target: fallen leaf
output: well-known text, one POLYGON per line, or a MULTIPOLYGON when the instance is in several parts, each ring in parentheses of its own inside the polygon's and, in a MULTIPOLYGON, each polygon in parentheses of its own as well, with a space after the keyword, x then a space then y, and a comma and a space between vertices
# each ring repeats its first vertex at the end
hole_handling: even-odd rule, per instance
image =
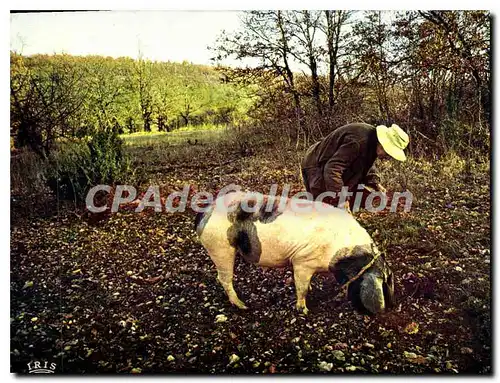
POLYGON ((410 322, 405 328, 404 331, 409 334, 414 334, 418 333, 419 329, 419 327, 418 323, 414 322, 410 322))
POLYGON ((225 315, 221 314, 217 315, 216 318, 215 323, 222 323, 227 321, 228 319, 225 315))
POLYGON ((28 288, 33 286, 33 281, 28 281, 26 282, 25 283, 25 284, 23 288, 28 288))
POLYGON ((238 355, 234 354, 232 354, 229 359, 229 363, 232 364, 233 364, 239 361, 240 359, 240 357, 238 355))
POLYGON ((160 275, 160 276, 144 279, 144 282, 152 284, 156 283, 164 278, 163 277, 163 276, 160 275))
POLYGON ((142 372, 141 368, 133 368, 131 371, 131 373, 136 374, 140 374, 142 372))

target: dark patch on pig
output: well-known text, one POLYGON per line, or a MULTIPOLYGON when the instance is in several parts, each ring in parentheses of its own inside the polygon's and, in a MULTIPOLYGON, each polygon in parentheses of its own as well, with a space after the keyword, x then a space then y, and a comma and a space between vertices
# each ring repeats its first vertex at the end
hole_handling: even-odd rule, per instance
POLYGON ((372 258, 371 252, 365 247, 360 246, 356 246, 352 248, 341 249, 332 259, 329 268, 334 275, 338 283, 343 284, 358 274, 360 270, 370 262, 372 258))
MULTIPOLYGON (((243 209, 241 203, 241 201, 234 201, 227 207, 231 209, 232 210, 227 213, 227 217, 228 219, 231 223, 242 222, 247 220, 252 218, 251 217, 255 214, 252 212, 248 212, 243 209)), ((249 201, 247 205, 248 205, 249 209, 253 207, 252 201, 249 201)))
POLYGON ((236 205, 234 211, 228 213, 228 220, 233 223, 239 221, 244 221, 248 220, 252 222, 258 221, 262 223, 270 223, 283 213, 279 209, 280 199, 276 197, 263 196, 262 201, 255 198, 248 199, 246 205, 247 207, 253 211, 248 212, 244 210, 241 201, 234 202, 233 206, 236 205), (268 209, 268 202, 271 197, 272 203, 268 209))
POLYGON ((247 256, 251 255, 252 251, 252 246, 251 241, 246 231, 239 231, 236 238, 236 242, 235 244, 238 248, 242 254, 242 255, 247 256))
MULTIPOLYGON (((329 268, 339 283, 343 284, 358 274, 360 270, 370 262, 374 256, 373 252, 369 246, 357 246, 350 248, 341 249, 331 260, 329 268)), ((365 271, 366 272, 377 270, 384 279, 384 280, 392 273, 382 253, 375 261, 370 268, 365 271)))
POLYGON ((201 236, 203 232, 205 226, 211 216, 212 213, 214 209, 214 205, 209 206, 204 212, 201 212, 197 213, 195 220, 195 229, 197 233, 198 236, 201 236))
MULTIPOLYGON (((374 253, 368 246, 356 246, 355 247, 342 249, 333 257, 329 269, 334 275, 339 284, 344 284, 354 277, 373 259, 374 253)), ((363 306, 360 295, 361 283, 366 273, 375 273, 382 277, 384 281, 382 285, 385 305, 387 309, 394 305, 394 290, 393 275, 382 253, 371 266, 356 280, 351 283, 348 288, 348 298, 352 303, 355 309, 364 314, 369 313, 367 309, 363 306)))
POLYGON ((282 213, 279 209, 280 198, 272 197, 265 196, 263 203, 259 211, 259 221, 262 223, 270 223, 276 220, 276 218, 282 214, 282 213), (272 198, 272 207, 268 208, 270 198, 272 198))
POLYGON ((262 250, 260 241, 257 234, 257 230, 255 224, 249 220, 243 221, 236 221, 228 228, 227 235, 228 241, 233 248, 247 261, 251 263, 257 263, 259 262, 262 250))
POLYGON ((279 210, 279 205, 280 199, 275 197, 264 196, 263 200, 256 197, 248 199, 246 203, 251 212, 245 211, 242 205, 242 201, 235 201, 231 207, 231 211, 227 215, 228 220, 232 223, 227 232, 227 237, 230 244, 247 261, 253 263, 258 263, 260 259, 262 248, 257 232, 257 228, 255 222, 265 223, 265 224, 273 222, 278 216, 282 214, 279 210), (272 203, 269 209, 267 207, 269 198, 273 198, 272 203))

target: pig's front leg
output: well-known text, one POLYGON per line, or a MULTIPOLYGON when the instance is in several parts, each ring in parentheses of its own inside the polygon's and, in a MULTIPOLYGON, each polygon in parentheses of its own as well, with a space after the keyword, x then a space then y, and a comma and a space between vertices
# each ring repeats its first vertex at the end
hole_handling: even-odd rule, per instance
POLYGON ((235 291, 232 283, 233 277, 233 270, 229 271, 225 270, 218 270, 218 279, 225 291, 231 303, 241 309, 248 309, 244 302, 240 300, 235 291))
POLYGON ((241 309, 247 309, 246 305, 240 300, 236 293, 234 289, 233 282, 233 275, 234 269, 235 255, 234 250, 230 249, 223 250, 219 250, 215 252, 208 253, 216 266, 218 274, 217 278, 223 287, 231 303, 241 309))
POLYGON ((310 282, 315 270, 307 265, 298 263, 293 265, 294 275, 294 280, 296 289, 297 301, 296 306, 297 310, 301 311, 305 314, 307 314, 309 310, 307 309, 306 302, 306 296, 308 291, 310 287, 310 282))

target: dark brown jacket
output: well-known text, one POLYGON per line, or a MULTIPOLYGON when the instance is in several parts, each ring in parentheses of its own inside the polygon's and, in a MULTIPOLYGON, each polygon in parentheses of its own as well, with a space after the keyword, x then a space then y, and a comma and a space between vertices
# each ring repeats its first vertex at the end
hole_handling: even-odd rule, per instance
POLYGON ((374 163, 377 157, 376 150, 378 141, 375 127, 364 123, 353 123, 338 128, 323 139, 310 147, 307 151, 302 163, 302 172, 307 190, 311 192, 315 198, 324 191, 332 191, 337 193, 341 191, 342 186, 348 186, 350 190, 356 190, 358 183, 375 184, 380 182, 374 163))

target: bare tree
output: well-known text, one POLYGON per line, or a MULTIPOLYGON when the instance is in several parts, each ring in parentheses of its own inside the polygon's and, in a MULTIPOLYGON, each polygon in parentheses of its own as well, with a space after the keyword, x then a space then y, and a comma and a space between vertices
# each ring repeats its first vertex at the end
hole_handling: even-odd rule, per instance
POLYGON ((241 29, 230 35, 224 33, 219 37, 213 50, 217 53, 214 58, 217 61, 231 57, 237 60, 250 59, 257 60, 256 68, 247 72, 253 75, 262 71, 271 71, 281 78, 287 92, 291 94, 293 101, 298 128, 298 134, 302 133, 304 127, 300 93, 296 87, 294 74, 291 68, 290 60, 292 59, 289 43, 292 37, 290 27, 284 18, 282 11, 246 11, 241 18, 241 29))
POLYGON ((476 91, 482 107, 488 117, 490 114, 490 105, 491 103, 489 85, 489 78, 490 52, 489 48, 490 30, 489 13, 481 11, 458 12, 448 11, 428 11, 430 12, 419 11, 419 14, 425 19, 431 22, 444 32, 447 43, 447 47, 452 55, 460 59, 463 65, 472 76, 476 84, 476 91))
POLYGON ((354 12, 353 11, 333 10, 324 10, 324 23, 320 24, 320 26, 326 36, 327 46, 327 51, 329 66, 328 100, 330 112, 335 104, 335 87, 337 74, 338 70, 339 60, 345 53, 346 44, 349 39, 349 35, 343 31, 354 12))
POLYGON ((375 94, 380 117, 386 120, 391 120, 391 111, 388 92, 395 79, 391 72, 392 68, 390 57, 390 33, 388 25, 382 18, 381 11, 365 12, 365 18, 358 21, 354 26, 353 30, 356 36, 356 40, 353 46, 353 51, 357 53, 354 57, 360 68, 360 72, 373 89, 375 94))
POLYGON ((140 56, 135 66, 136 82, 141 112, 143 120, 143 127, 144 131, 149 132, 151 131, 151 126, 153 118, 152 116, 153 112, 153 95, 152 84, 151 63, 140 56))
POLYGON ((53 147, 57 139, 63 137, 74 136, 79 125, 79 113, 86 97, 86 87, 82 84, 80 75, 69 63, 62 60, 56 61, 48 61, 37 63, 35 58, 27 58, 11 53, 11 85, 10 89, 11 115, 11 124, 17 147, 27 146, 44 159, 53 147), (37 66, 37 70, 33 70, 33 66, 37 66))
POLYGON ((304 64, 309 68, 312 86, 312 94, 314 102, 318 115, 322 116, 321 93, 321 89, 318 71, 318 63, 321 52, 317 43, 316 33, 319 31, 319 23, 321 12, 304 10, 305 11, 296 11, 288 12, 289 23, 292 27, 292 32, 294 37, 298 42, 290 53, 294 56, 297 61, 304 64))

